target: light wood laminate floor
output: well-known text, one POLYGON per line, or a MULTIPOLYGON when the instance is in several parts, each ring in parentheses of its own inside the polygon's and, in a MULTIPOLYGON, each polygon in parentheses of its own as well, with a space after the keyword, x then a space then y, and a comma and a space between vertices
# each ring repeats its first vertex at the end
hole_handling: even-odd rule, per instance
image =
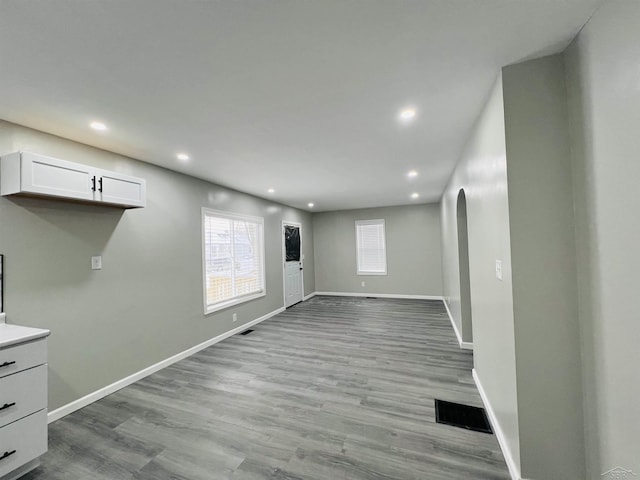
POLYGON ((156 373, 50 425, 49 450, 39 468, 26 476, 25 480, 207 479, 278 480, 510 479, 495 436, 434 423, 434 398, 482 406, 471 376, 472 353, 460 350, 441 301, 315 297, 258 325, 248 336, 236 335, 156 373))

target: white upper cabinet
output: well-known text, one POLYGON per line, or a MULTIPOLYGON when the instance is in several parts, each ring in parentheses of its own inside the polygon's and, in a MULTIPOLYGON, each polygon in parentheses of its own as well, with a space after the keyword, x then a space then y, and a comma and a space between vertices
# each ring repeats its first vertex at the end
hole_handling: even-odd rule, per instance
POLYGON ((95 203, 126 208, 144 207, 146 203, 146 183, 143 179, 63 160, 27 152, 17 152, 1 157, 0 162, 0 195, 17 195, 40 196, 95 203))
POLYGON ((114 205, 118 205, 130 207, 145 207, 146 203, 146 182, 142 179, 104 170, 98 170, 96 174, 97 182, 96 199, 104 203, 108 203, 114 205))
POLYGON ((93 193, 90 187, 92 175, 91 169, 85 166, 65 161, 33 154, 21 154, 21 190, 36 194, 59 196, 88 200, 93 200, 93 193))

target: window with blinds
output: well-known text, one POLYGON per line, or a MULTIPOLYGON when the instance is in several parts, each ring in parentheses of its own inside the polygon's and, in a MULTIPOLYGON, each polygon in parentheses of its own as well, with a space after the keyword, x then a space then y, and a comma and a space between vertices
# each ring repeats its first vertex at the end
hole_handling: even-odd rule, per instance
POLYGON ((203 251, 205 314, 265 295, 264 242, 263 234, 264 226, 263 218, 242 216, 203 208, 203 251))
POLYGON ((385 223, 382 218, 377 220, 370 220, 356 221, 357 272, 358 275, 387 275, 386 251, 385 228, 385 223))

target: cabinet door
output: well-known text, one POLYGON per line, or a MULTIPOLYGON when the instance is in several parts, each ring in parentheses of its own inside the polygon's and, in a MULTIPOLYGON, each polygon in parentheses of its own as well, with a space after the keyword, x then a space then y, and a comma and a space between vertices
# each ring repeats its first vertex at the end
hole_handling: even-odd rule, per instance
POLYGON ((95 174, 95 169, 82 165, 23 151, 21 159, 21 186, 23 192, 85 200, 94 200, 93 181, 95 174))
POLYGON ((132 207, 144 207, 146 204, 146 184, 144 179, 107 171, 98 171, 98 198, 101 202, 117 205, 132 207))

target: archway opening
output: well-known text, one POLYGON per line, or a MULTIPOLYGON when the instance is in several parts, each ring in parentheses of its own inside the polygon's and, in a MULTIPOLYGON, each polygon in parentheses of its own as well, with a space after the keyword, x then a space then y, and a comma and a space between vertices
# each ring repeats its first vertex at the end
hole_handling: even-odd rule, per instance
POLYGON ((466 343, 473 343, 472 322, 472 313, 470 289, 469 250, 468 235, 467 208, 466 196, 462 188, 459 192, 457 200, 457 222, 458 244, 459 270, 460 284, 461 317, 461 329, 462 341, 466 343))

